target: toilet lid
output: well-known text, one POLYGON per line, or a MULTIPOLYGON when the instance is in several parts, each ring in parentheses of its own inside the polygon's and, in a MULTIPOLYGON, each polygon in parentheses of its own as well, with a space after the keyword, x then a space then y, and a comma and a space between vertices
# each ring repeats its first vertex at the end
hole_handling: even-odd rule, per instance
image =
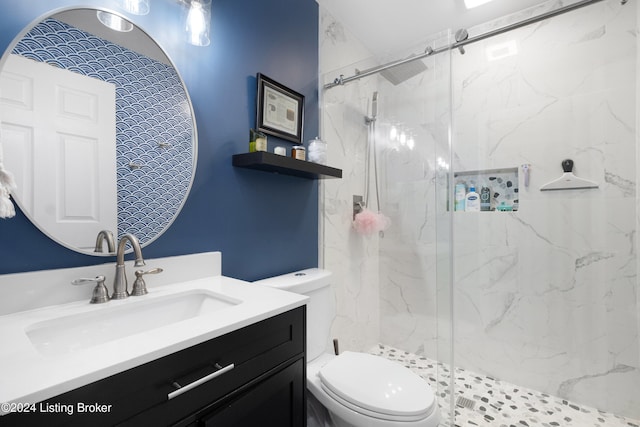
POLYGON ((425 417, 431 412, 435 401, 434 393, 428 384, 416 374, 398 363, 374 355, 345 351, 323 366, 319 373, 322 384, 324 388, 349 406, 353 405, 373 413, 381 418, 391 417, 395 419, 406 417, 414 419, 425 417))

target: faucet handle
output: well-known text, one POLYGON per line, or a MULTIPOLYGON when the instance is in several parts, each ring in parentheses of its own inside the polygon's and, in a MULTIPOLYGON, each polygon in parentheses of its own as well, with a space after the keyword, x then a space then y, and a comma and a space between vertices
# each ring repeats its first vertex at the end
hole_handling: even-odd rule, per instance
POLYGON ((136 277, 135 281, 134 281, 132 290, 130 296, 139 296, 147 294, 148 292, 146 288, 146 284, 142 276, 146 274, 157 274, 162 272, 164 270, 161 268, 154 268, 146 271, 140 270, 135 271, 134 273, 136 277))
POLYGON ((104 303, 109 301, 108 291, 104 283, 106 277, 101 275, 94 278, 84 278, 76 279, 72 281, 72 285, 81 285, 89 283, 95 283, 96 285, 93 290, 93 294, 90 303, 94 304, 99 303, 104 303))

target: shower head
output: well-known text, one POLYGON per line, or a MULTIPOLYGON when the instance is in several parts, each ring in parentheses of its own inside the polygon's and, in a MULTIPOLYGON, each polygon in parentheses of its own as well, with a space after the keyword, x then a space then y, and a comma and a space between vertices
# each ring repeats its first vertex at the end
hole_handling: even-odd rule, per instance
POLYGON ((373 94, 372 101, 372 118, 374 121, 377 117, 377 107, 378 97, 378 93, 376 90, 373 94))
POLYGON ((417 55, 413 54, 406 58, 407 61, 380 71, 380 74, 394 85, 397 85, 427 70, 427 67, 421 59, 409 60, 417 55))
MULTIPOLYGON (((376 90, 373 94, 372 98, 371 109, 371 116, 369 116, 365 115, 365 122, 368 126, 369 125, 375 122, 377 117, 377 105, 378 93, 376 90)), ((367 108, 368 110, 368 106, 367 104, 367 108)))
MULTIPOLYGON (((460 29, 456 31, 455 36, 456 43, 459 43, 464 41, 468 39, 469 35, 467 30, 465 29, 460 29)), ((461 54, 465 54, 465 50, 463 46, 458 46, 458 48, 461 54)))
MULTIPOLYGON (((376 92, 373 92, 373 96, 371 98, 371 116, 364 116, 364 122, 368 125, 369 125, 375 122, 378 115, 378 91, 374 91, 376 92)), ((369 109, 368 105, 367 104, 367 109, 369 109)))

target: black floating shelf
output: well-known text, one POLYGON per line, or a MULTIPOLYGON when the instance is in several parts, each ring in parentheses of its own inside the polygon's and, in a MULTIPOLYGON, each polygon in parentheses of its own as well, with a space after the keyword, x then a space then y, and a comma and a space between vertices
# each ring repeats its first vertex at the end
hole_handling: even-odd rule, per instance
POLYGON ((260 151, 233 155, 232 162, 233 166, 289 175, 310 179, 329 178, 342 178, 342 170, 315 163, 300 160, 285 156, 277 155, 272 153, 260 151))

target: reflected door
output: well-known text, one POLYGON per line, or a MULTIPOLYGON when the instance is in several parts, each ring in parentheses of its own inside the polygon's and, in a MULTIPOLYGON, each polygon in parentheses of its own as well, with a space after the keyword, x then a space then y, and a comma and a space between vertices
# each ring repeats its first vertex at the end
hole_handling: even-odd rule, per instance
POLYGON ((116 131, 115 118, 115 85, 17 55, 10 55, 0 78, 0 116, 5 166, 10 171, 23 171, 15 177, 18 188, 16 195, 21 207, 32 219, 58 239, 82 249, 92 249, 99 230, 117 231, 116 131))

